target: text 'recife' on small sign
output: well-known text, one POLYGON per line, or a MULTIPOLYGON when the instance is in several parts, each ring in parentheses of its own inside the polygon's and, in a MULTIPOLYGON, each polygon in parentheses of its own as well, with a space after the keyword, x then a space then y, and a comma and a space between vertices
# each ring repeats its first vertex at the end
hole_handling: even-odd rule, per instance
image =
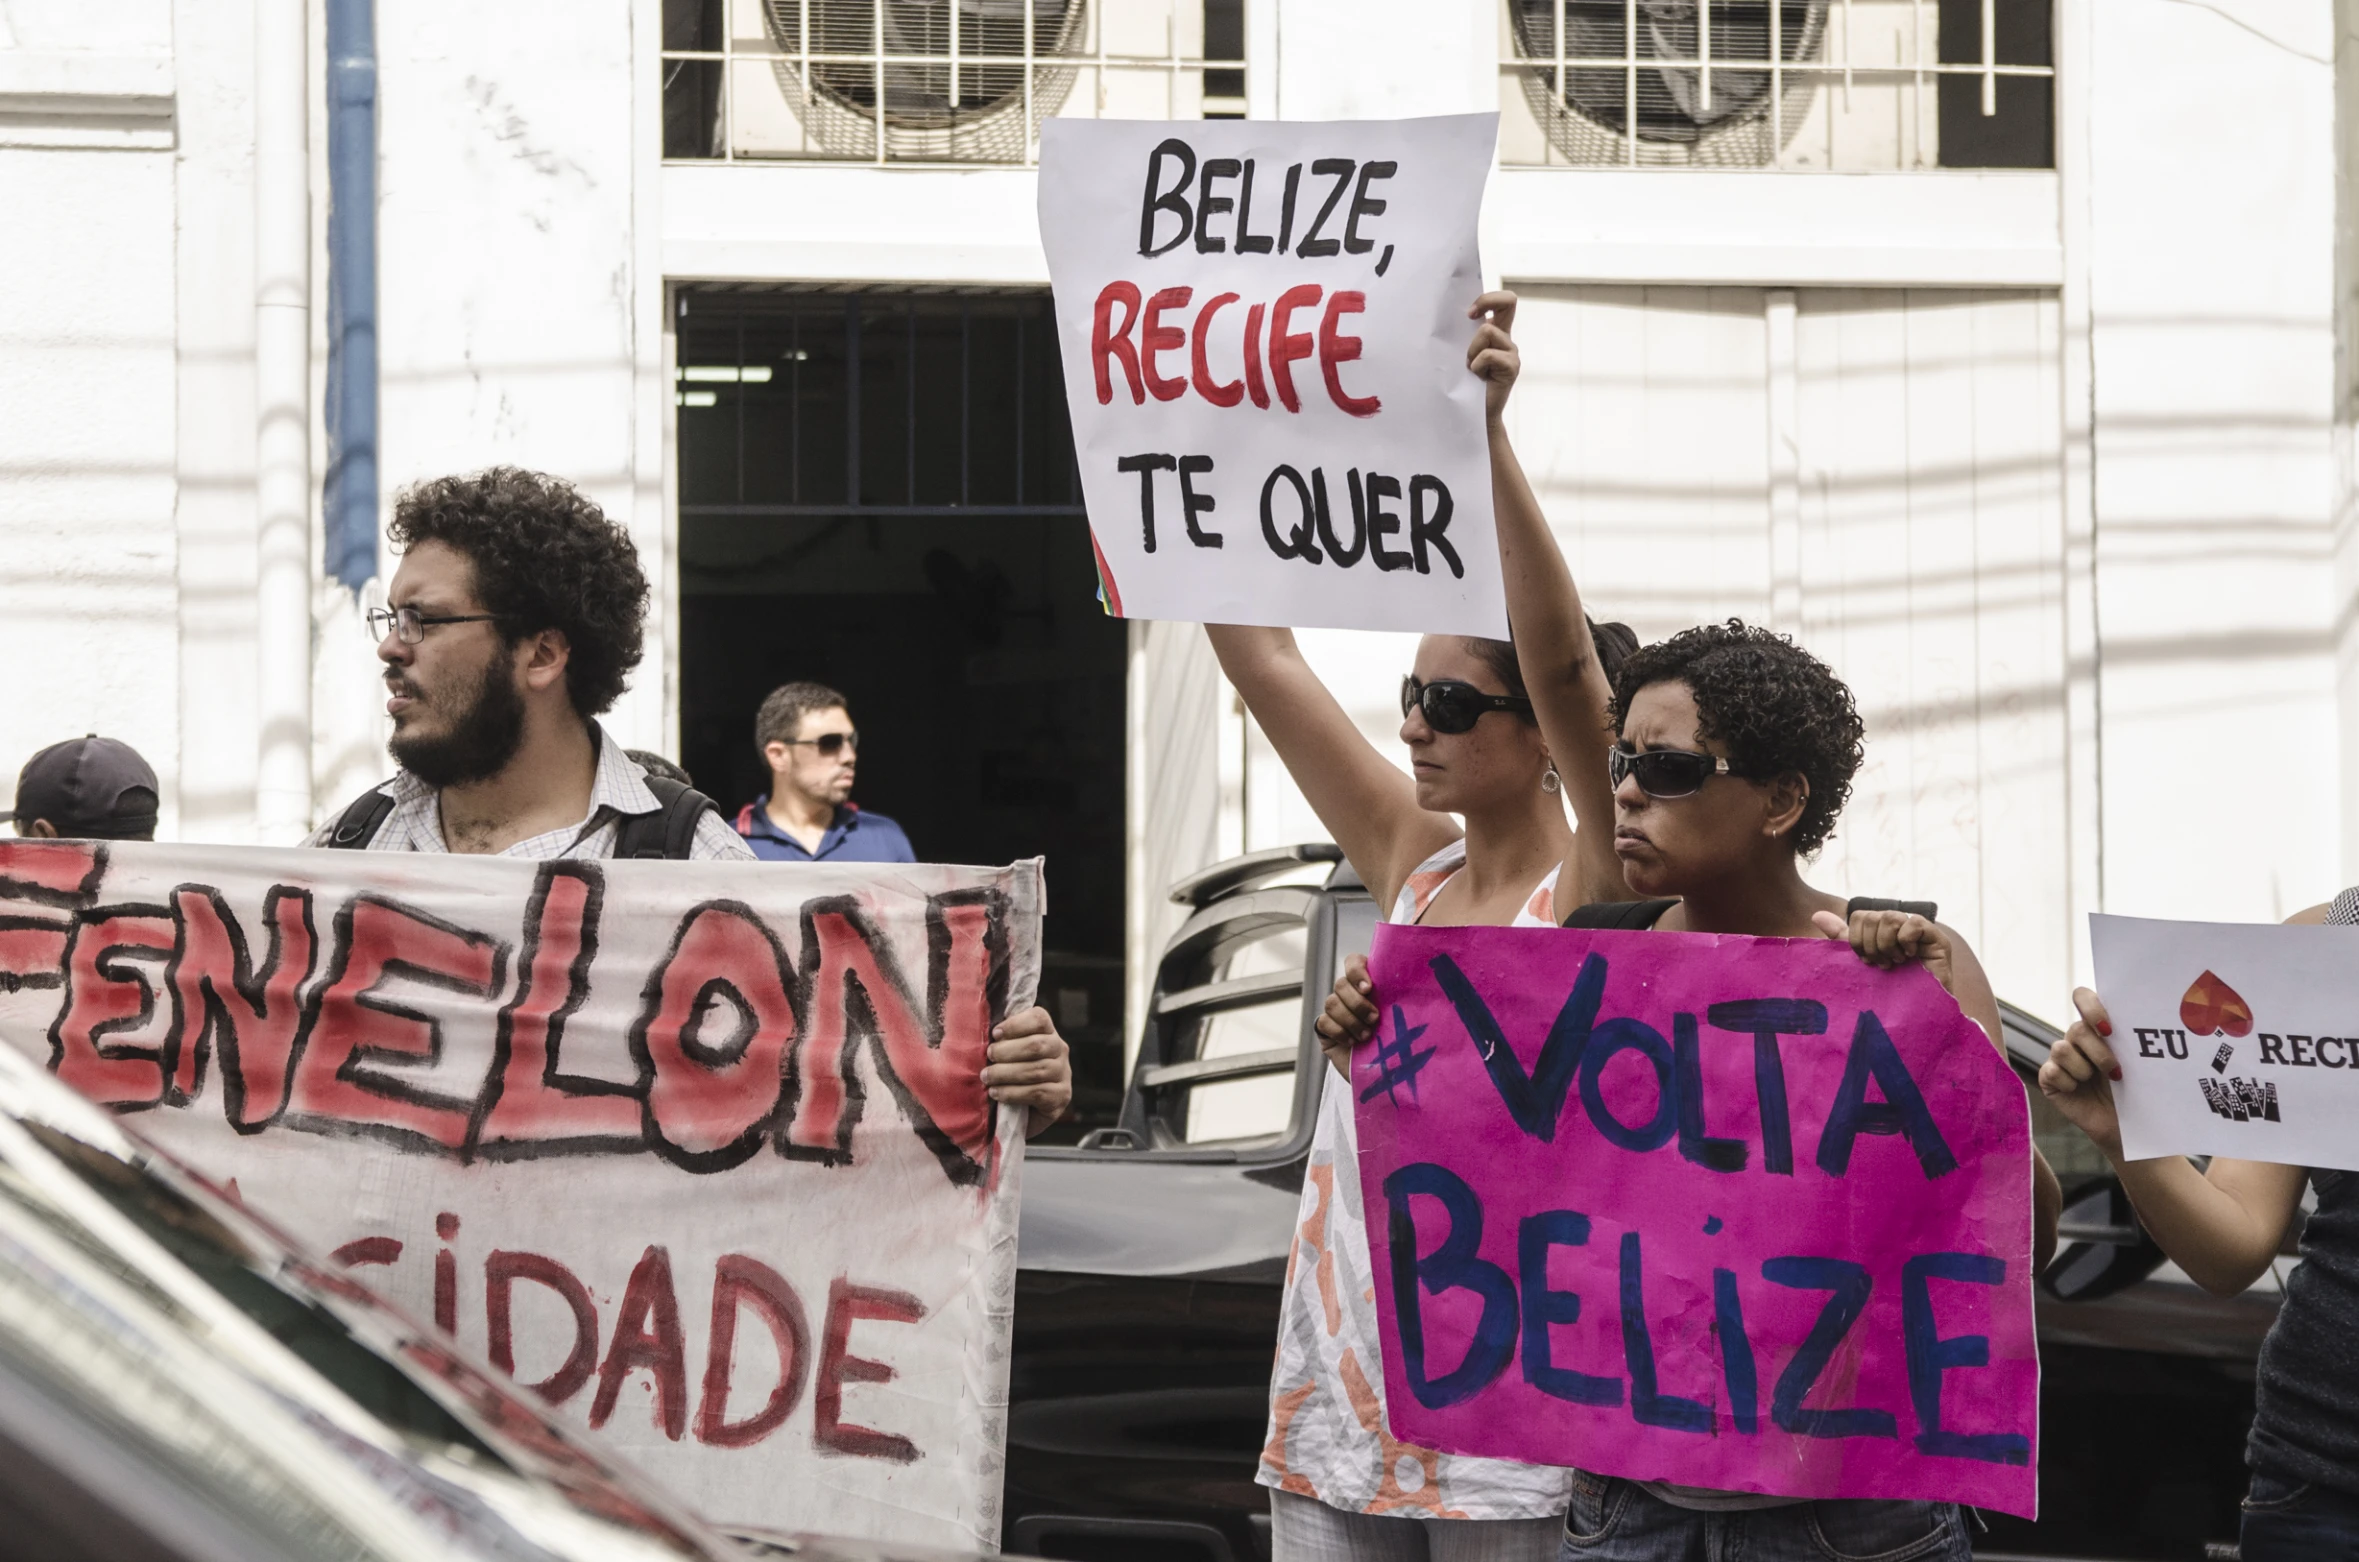
POLYGON ((2108 1042, 2123 1073, 2113 1089, 2126 1156, 2216 1155, 2310 1167, 2359 1170, 2359 930, 2337 927, 2187 922, 2099 914, 2090 917, 2094 977, 2113 1024, 2108 1042))
POLYGON ((1396 1437, 1431 1448, 1733 1492, 1962 1502, 2031 1517, 2036 1513, 2038 1370, 2032 1296, 2031 1140, 2024 1087, 1992 1043, 1921 966, 1878 972, 1837 942, 1631 932, 1379 927, 1370 966, 1383 1020, 1352 1064, 1363 1193, 1384 1349, 1387 1411, 1396 1437))
POLYGON ((1201 622, 1448 632, 1504 638, 1507 624, 1493 525, 1483 386, 1465 367, 1470 307, 1482 289, 1476 227, 1496 134, 1496 114, 1391 121, 1311 123, 1050 120, 1042 128, 1039 220, 1051 274, 1076 450, 1107 609, 1118 616, 1201 622))

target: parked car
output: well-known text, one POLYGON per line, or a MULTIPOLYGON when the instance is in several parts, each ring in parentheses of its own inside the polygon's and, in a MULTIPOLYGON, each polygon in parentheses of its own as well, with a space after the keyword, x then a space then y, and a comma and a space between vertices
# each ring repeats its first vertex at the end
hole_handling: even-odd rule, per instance
MULTIPOLYGON (((1281 1291, 1323 1067, 1310 1023, 1348 954, 1368 949, 1379 909, 1334 846, 1322 844, 1267 850, 1219 864, 1171 888, 1190 916, 1162 953, 1146 1026, 1116 1122, 1092 1126, 1074 1146, 1034 1148, 1026 1164, 1007 1465, 1006 1542, 1051 1557, 1126 1562, 1245 1562, 1270 1555, 1266 1492, 1256 1485, 1281 1291)), ((2036 1525, 1992 1515, 1978 1545, 1988 1556, 2193 1557, 2234 1538, 2255 1352, 2276 1310, 2275 1280, 2228 1302, 2201 1293, 2144 1238, 2100 1155, 2029 1086, 2058 1032, 2023 1009, 2003 1004, 2006 1053, 2030 1089, 2034 1134, 2067 1190, 2061 1247, 2038 1296, 2043 1361, 2042 1518, 2036 1525)))
POLYGON ((346 1277, 306 1256, 257 1216, 141 1140, 134 1127, 89 1104, 12 1048, 0 1046, 0 1558, 66 1562, 738 1562, 753 1556, 794 1556, 805 1562, 957 1562, 945 1553, 781 1535, 723 1536, 573 1439, 498 1376, 346 1277))

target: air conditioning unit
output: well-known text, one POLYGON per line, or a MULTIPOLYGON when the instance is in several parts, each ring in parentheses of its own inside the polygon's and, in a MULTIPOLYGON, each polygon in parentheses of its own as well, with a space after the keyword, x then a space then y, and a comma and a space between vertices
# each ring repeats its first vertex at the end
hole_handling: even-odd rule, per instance
POLYGON ((1801 125, 1816 86, 1817 72, 1789 73, 1773 84, 1772 58, 1790 65, 1818 60, 1825 40, 1829 0, 1507 0, 1516 51, 1530 65, 1520 74, 1528 105, 1557 153, 1577 164, 1679 164, 1740 167, 1768 166, 1801 125), (1558 17, 1563 19, 1562 57, 1592 62, 1564 68, 1559 89, 1558 17), (1708 80, 1700 66, 1707 38, 1712 65, 1708 80))
POLYGON ((786 57, 773 66, 780 90, 818 153, 875 160, 881 129, 887 161, 1020 162, 1041 121, 1055 112, 1071 89, 1086 28, 1087 0, 764 0, 768 32, 786 57), (1027 16, 1033 61, 1031 91, 1026 95, 1027 16))

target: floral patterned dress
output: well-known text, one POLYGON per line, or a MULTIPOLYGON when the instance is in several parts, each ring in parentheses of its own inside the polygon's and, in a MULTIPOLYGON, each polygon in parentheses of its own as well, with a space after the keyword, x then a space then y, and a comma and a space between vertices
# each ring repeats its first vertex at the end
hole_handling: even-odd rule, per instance
MULTIPOLYGON (((1347 1082, 1323 1065, 1325 1079, 1284 1289, 1268 1434, 1258 1474, 1260 1484, 1315 1499, 1345 1511, 1426 1519, 1499 1520, 1556 1517, 1567 1509, 1573 1482, 1572 1470, 1436 1452, 1392 1437, 1385 1414, 1372 1264, 1363 1221, 1353 1106, 1347 1082)), ((1388 919, 1399 924, 1418 922, 1439 890, 1465 864, 1462 840, 1427 859, 1409 877, 1388 919)), ((1557 871, 1549 873, 1514 920, 1513 926, 1553 926, 1557 871)))

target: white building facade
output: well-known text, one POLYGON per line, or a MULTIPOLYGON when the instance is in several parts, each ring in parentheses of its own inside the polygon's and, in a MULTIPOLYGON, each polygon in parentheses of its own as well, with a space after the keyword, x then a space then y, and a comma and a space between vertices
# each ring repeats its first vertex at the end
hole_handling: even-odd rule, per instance
MULTIPOLYGON (((1162 886, 1220 856, 1322 834, 1189 625, 1096 626, 1031 315, 1046 285, 1031 164, 1039 116, 1356 118, 1499 109, 1504 127, 1483 221, 1485 265, 1525 297, 1516 438, 1592 607, 1649 637, 1732 614, 1788 629, 1851 680, 1869 720, 1869 768, 1814 878, 1831 889, 1938 899, 2015 1002, 2060 1017, 2093 911, 2273 919, 2359 878, 2359 551, 2353 521, 2359 1, 1712 0, 1702 14, 1591 0, 601 0, 491 7, 413 0, 374 17, 379 522, 403 482, 508 461, 571 478, 629 526, 658 585, 647 663, 610 725, 626 743, 680 754, 750 752, 750 690, 813 670, 884 667, 983 724, 1028 732, 969 766, 963 742, 870 756, 878 808, 938 775, 982 799, 938 838, 1050 853, 1052 947, 1060 884, 1093 910, 1067 961, 1065 1021, 1135 1034, 1152 953, 1177 920, 1162 886)), ((0 618, 0 790, 38 746, 93 729, 129 740, 156 764, 168 837, 282 844, 383 772, 381 701, 352 590, 322 573, 331 290, 325 10, 296 0, 0 1, 0 618), (290 39, 305 59, 306 126, 271 95, 290 39), (289 481, 310 496, 308 555, 290 575, 289 481)), ((1369 734, 1390 753, 1408 637, 1315 633, 1305 643, 1369 734)), ((936 708, 847 687, 878 738, 936 708)))

